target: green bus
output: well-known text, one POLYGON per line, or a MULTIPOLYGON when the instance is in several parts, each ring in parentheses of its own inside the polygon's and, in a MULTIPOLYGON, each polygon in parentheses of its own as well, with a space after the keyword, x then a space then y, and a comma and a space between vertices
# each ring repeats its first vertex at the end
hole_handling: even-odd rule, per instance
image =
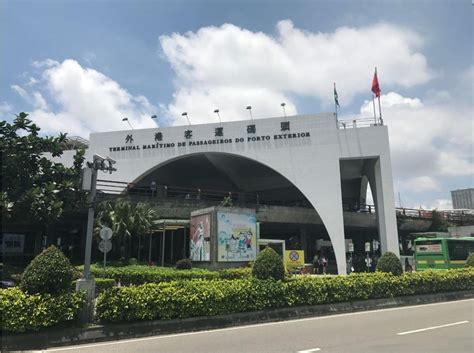
POLYGON ((426 238, 425 237, 415 239, 415 259, 416 271, 422 271, 428 269, 444 269, 461 268, 465 266, 466 260, 470 253, 474 253, 474 237, 448 238, 426 238))

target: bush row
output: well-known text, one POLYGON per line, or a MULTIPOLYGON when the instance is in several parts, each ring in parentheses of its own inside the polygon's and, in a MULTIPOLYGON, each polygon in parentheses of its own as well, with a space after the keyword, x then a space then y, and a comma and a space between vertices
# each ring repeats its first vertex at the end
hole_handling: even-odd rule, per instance
MULTIPOLYGON (((114 279, 106 278, 95 278, 95 292, 96 296, 105 290, 113 287, 116 285, 116 281, 114 279)), ((72 282, 71 287, 71 291, 75 291, 76 288, 76 284, 77 280, 76 280, 72 282)))
POLYGON ((211 280, 220 279, 233 279, 249 277, 251 274, 251 268, 243 268, 229 269, 218 271, 211 271, 204 269, 195 268, 187 270, 178 270, 173 268, 169 268, 140 265, 132 265, 120 267, 106 267, 104 272, 104 268, 93 264, 90 270, 96 279, 101 278, 111 278, 125 286, 134 285, 139 285, 147 283, 158 283, 182 280, 199 279, 211 280))
POLYGON ((308 277, 293 278, 287 281, 261 280, 250 278, 227 280, 198 280, 151 283, 136 287, 112 288, 99 295, 97 305, 97 318, 102 321, 114 322, 182 318, 198 316, 207 316, 285 307, 321 304, 346 301, 432 293, 447 291, 474 289, 474 270, 462 269, 445 271, 426 271, 419 273, 407 273, 400 276, 379 272, 367 274, 358 274, 347 276, 308 277))
POLYGON ((66 293, 58 295, 44 294, 27 294, 18 288, 0 289, 0 312, 2 316, 1 325, 3 331, 17 332, 34 331, 61 323, 74 320, 84 300, 84 293, 66 293))

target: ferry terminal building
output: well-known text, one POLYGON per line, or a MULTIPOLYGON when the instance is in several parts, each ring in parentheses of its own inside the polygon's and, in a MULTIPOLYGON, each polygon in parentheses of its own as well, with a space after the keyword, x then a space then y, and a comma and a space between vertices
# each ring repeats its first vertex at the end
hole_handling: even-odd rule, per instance
MULTIPOLYGON (((118 192, 123 195, 135 190, 149 190, 160 195, 163 186, 171 191, 174 186, 189 190, 211 190, 229 191, 229 195, 257 195, 259 204, 280 204, 309 207, 321 221, 323 232, 330 242, 339 274, 347 274, 346 263, 347 241, 345 232, 343 208, 349 203, 356 208, 365 204, 368 184, 371 189, 374 200, 378 235, 382 253, 388 250, 399 255, 399 250, 388 133, 387 126, 372 123, 361 126, 355 121, 349 125, 338 123, 334 113, 314 114, 195 125, 95 133, 91 133, 85 160, 92 160, 93 155, 109 156, 117 161, 116 165, 117 171, 112 174, 99 173, 99 179, 112 182, 119 186, 118 192)), ((260 226, 260 238, 275 237, 276 228, 260 226)), ((66 151, 61 159, 66 165, 72 158, 74 151, 66 151)), ((286 227, 277 226, 283 233, 286 227)), ((305 233, 307 240, 313 236, 305 233)))

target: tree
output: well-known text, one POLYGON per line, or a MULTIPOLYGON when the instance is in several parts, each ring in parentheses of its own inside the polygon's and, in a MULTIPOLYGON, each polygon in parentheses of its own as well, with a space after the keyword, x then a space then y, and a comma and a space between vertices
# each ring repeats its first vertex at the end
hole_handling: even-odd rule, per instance
POLYGON ((141 241, 143 235, 151 234, 155 229, 154 221, 158 220, 158 215, 153 207, 145 203, 141 202, 133 204, 125 200, 119 199, 115 201, 105 201, 99 204, 96 222, 96 234, 100 228, 106 226, 112 229, 117 247, 120 252, 122 257, 130 258, 132 238, 134 236, 138 238, 138 256, 139 258, 141 241), (124 251, 128 242, 128 251, 124 251))
POLYGON ((440 212, 435 209, 435 210, 432 211, 432 222, 430 226, 429 231, 447 232, 449 225, 449 224, 440 212))
POLYGON ((0 194, 0 204, 3 221, 18 223, 42 224, 46 227, 51 223, 58 220, 67 209, 73 210, 82 199, 82 195, 79 191, 79 184, 82 166, 84 159, 84 150, 78 150, 75 156, 73 167, 66 167, 60 163, 55 163, 46 157, 44 153, 50 153, 54 157, 61 156, 63 152, 62 145, 66 142, 67 134, 61 134, 57 137, 39 137, 40 128, 29 119, 27 114, 22 112, 18 114, 11 124, 5 121, 0 121, 0 150, 2 162, 1 170, 2 180, 2 190, 0 194))

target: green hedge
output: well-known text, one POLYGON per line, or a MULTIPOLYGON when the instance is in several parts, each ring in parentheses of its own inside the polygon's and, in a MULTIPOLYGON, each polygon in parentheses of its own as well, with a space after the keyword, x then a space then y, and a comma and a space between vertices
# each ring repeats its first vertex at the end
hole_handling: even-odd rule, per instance
MULTIPOLYGON (((95 278, 95 284, 96 288, 95 291, 96 296, 105 290, 113 287, 116 285, 116 281, 114 279, 106 278, 95 278)), ((77 280, 72 282, 71 287, 71 291, 75 291, 76 285, 77 280)))
POLYGON ((151 283, 136 287, 112 288, 99 295, 96 309, 98 320, 112 322, 182 318, 198 316, 207 316, 285 307, 320 304, 347 301, 461 290, 474 290, 474 270, 461 269, 446 271, 425 271, 418 273, 407 273, 400 276, 380 272, 345 276, 305 277, 293 278, 287 281, 261 280, 251 278, 228 280, 196 280, 161 283, 151 283))
POLYGON ((141 285, 147 283, 157 283, 183 280, 200 279, 211 280, 224 278, 228 279, 239 278, 244 278, 250 276, 252 270, 244 268, 231 269, 218 271, 212 271, 204 269, 195 268, 188 270, 178 270, 174 268, 157 267, 142 265, 133 265, 118 267, 106 267, 105 272, 102 266, 92 265, 91 272, 96 279, 101 278, 109 278, 114 279, 117 283, 120 282, 122 286, 137 285, 141 285))
POLYGON ((44 294, 34 294, 30 295, 25 293, 18 288, 0 289, 0 310, 2 317, 1 326, 3 331, 17 332, 34 331, 66 322, 71 321, 75 319, 84 300, 84 293, 67 293, 58 295, 44 294))

